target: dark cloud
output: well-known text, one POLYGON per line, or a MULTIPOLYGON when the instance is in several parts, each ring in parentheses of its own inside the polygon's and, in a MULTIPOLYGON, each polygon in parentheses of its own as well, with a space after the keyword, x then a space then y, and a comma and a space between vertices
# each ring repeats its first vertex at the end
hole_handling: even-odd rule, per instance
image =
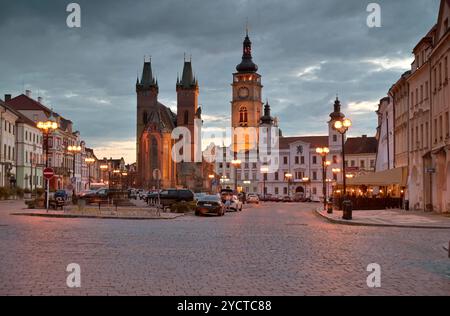
MULTIPOLYGON (((1 1, 0 22, 0 93, 21 93, 25 87, 43 95, 48 103, 59 112, 73 120, 88 143, 97 146, 100 142, 133 140, 135 136, 135 102, 134 83, 144 55, 152 55, 155 73, 160 82, 160 98, 170 105, 176 101, 175 86, 177 72, 181 71, 184 52, 193 55, 193 65, 201 86, 200 100, 207 115, 222 117, 230 112, 229 105, 231 95, 230 82, 236 65, 240 59, 245 19, 249 19, 251 36, 254 46, 254 60, 260 67, 264 83, 264 98, 269 98, 275 115, 279 116, 284 134, 323 133, 327 130, 325 123, 336 92, 340 94, 344 104, 377 100, 384 96, 389 88, 406 69, 395 64, 384 68, 372 61, 401 61, 408 58, 413 47, 436 21, 439 0, 388 0, 378 1, 382 9, 382 29, 369 29, 366 25, 366 5, 372 1, 350 0, 343 1, 335 0, 231 0, 209 1, 205 0, 121 1, 79 0, 82 10, 82 29, 68 29, 65 24, 67 14, 65 9, 69 1, 1 1)), ((376 116, 369 112, 356 118, 354 133, 375 134, 376 116)), ((220 125, 220 119, 206 124, 210 126, 220 125)))

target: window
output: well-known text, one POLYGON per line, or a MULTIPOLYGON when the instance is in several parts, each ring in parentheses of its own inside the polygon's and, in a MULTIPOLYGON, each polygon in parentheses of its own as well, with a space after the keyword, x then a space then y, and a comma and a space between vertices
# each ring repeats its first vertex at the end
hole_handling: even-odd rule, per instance
POLYGON ((429 133, 429 124, 430 123, 426 122, 425 127, 425 147, 429 148, 428 147, 429 133))
POLYGON ((335 133, 333 136, 333 142, 337 142, 337 136, 335 133))
POLYGON ((313 156, 313 164, 317 164, 317 156, 313 156))
POLYGON ((351 167, 355 167, 356 165, 356 164, 355 160, 351 160, 351 167))
POLYGON ((313 195, 316 195, 317 193, 317 188, 314 187, 313 190, 313 195))
POLYGON ((189 111, 185 111, 184 114, 184 125, 188 125, 189 123, 189 111))
POLYGON ((317 173, 315 170, 313 173, 313 180, 317 180, 317 173))
POLYGON ((434 140, 435 138, 434 142, 437 143, 438 136, 437 125, 437 119, 434 119, 434 140))
POLYGON ((219 168, 222 169, 223 167, 223 163, 219 163, 219 168))
POLYGON ((440 137, 439 138, 441 142, 443 139, 443 119, 442 114, 439 118, 439 135, 440 137))
POLYGON ((337 164, 338 163, 338 159, 337 155, 333 155, 333 156, 332 160, 334 164, 337 164))
POLYGON ((295 164, 297 164, 298 165, 300 161, 299 156, 295 156, 295 164))
POLYGON ((365 162, 366 161, 362 160, 361 159, 360 164, 361 169, 365 169, 365 162))
POLYGON ((437 70, 435 66, 434 71, 434 93, 436 93, 437 89, 437 70))
POLYGON ((267 173, 264 173, 263 176, 264 181, 267 181, 268 179, 267 173))
POLYGON ((285 186, 283 190, 284 194, 284 195, 288 195, 288 190, 285 186))
POLYGON ((246 107, 242 107, 239 112, 239 124, 242 126, 247 126, 248 124, 248 112, 246 107))
POLYGON ((370 168, 375 168, 375 160, 370 160, 370 168))
POLYGON ((279 188, 277 187, 275 187, 275 194, 278 195, 279 193, 279 188))
POLYGON ((257 168, 257 164, 255 163, 253 163, 252 166, 253 169, 256 169, 257 168))
POLYGON ((411 98, 410 105, 413 106, 414 104, 414 92, 411 92, 411 98))
POLYGON ((276 171, 274 175, 275 177, 275 181, 278 181, 279 179, 279 173, 277 172, 276 171))
POLYGON ((443 86, 442 85, 442 63, 439 63, 439 87, 443 86))
POLYGON ((425 86, 425 99, 428 99, 429 95, 428 96, 429 85, 428 81, 426 81, 425 86))
POLYGON ((303 156, 301 156, 301 163, 302 165, 305 164, 305 157, 303 156))
POLYGON ((449 58, 445 57, 444 62, 444 83, 447 83, 448 79, 448 59, 449 58))
POLYGON ((446 112, 445 114, 445 118, 446 134, 447 139, 450 135, 450 128, 449 124, 450 126, 449 117, 449 112, 446 112))
POLYGON ((288 163, 288 158, 289 157, 285 156, 284 155, 283 160, 284 165, 287 165, 288 163))
POLYGON ((423 91, 424 93, 423 89, 423 85, 421 85, 420 88, 420 102, 422 103, 424 99, 424 94, 423 91))

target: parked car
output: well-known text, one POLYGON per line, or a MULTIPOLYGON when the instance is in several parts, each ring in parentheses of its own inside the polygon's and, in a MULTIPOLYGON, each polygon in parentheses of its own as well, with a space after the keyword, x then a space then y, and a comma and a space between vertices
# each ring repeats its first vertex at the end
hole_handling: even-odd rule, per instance
POLYGON ((293 201, 291 197, 289 196, 284 196, 282 200, 284 202, 292 202, 293 201))
POLYGON ((234 212, 242 211, 243 209, 243 204, 239 199, 236 195, 232 196, 228 203, 225 205, 227 211, 236 211, 234 212))
POLYGON ((197 202, 203 197, 207 196, 209 194, 203 193, 195 193, 194 196, 194 200, 197 202))
POLYGON ((137 190, 133 189, 129 189, 128 191, 128 195, 129 199, 133 199, 137 200, 138 197, 137 190))
POLYGON ((145 190, 141 189, 139 190, 138 190, 137 194, 140 200, 144 200, 146 198, 147 194, 147 192, 145 190))
POLYGON ((211 214, 215 214, 218 216, 224 216, 225 212, 224 204, 222 203, 221 198, 217 195, 207 195, 200 197, 200 198, 197 203, 195 214, 197 216, 211 214))
POLYGON ((259 204, 260 203, 260 199, 259 199, 258 195, 254 194, 249 194, 247 197, 247 203, 251 204, 251 203, 255 204, 259 204))
MULTIPOLYGON (((160 192, 159 196, 161 205, 163 206, 163 208, 169 207, 169 208, 174 204, 180 202, 193 202, 194 200, 194 193, 191 191, 187 189, 167 189, 169 190, 164 190, 160 192)), ((157 192, 156 195, 157 197, 157 192)))
POLYGON ((63 201, 67 201, 68 197, 69 197, 67 192, 64 190, 57 190, 54 194, 54 196, 53 194, 54 199, 58 199, 59 198, 63 200, 63 201))
POLYGON ((85 196, 89 194, 92 194, 96 192, 96 190, 86 190, 79 192, 78 195, 79 198, 83 198, 85 196))

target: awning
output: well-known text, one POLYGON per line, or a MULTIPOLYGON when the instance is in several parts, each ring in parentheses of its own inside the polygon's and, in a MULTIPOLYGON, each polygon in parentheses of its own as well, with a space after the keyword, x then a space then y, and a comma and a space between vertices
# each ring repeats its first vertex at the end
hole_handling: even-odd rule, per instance
POLYGON ((388 186, 393 185, 406 186, 408 178, 408 171, 406 167, 402 167, 384 171, 361 175, 362 176, 356 176, 355 178, 347 179, 347 185, 354 186, 358 186, 362 185, 369 186, 388 186))

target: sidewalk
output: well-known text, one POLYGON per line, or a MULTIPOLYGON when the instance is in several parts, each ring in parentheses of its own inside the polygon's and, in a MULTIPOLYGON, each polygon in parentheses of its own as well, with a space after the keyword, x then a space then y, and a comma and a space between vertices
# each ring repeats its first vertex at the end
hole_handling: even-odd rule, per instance
POLYGON ((353 211, 353 220, 349 221, 342 219, 342 211, 334 211, 333 214, 327 214, 327 212, 320 209, 315 211, 317 215, 318 215, 333 223, 349 225, 362 226, 392 227, 409 228, 450 229, 450 218, 438 214, 413 211, 389 210, 363 211, 353 211))
POLYGON ((161 212, 160 216, 159 216, 153 212, 143 212, 129 211, 109 212, 83 212, 63 211, 59 211, 49 210, 48 212, 45 210, 24 210, 19 212, 10 213, 10 215, 17 216, 47 217, 50 218, 75 218, 98 219, 110 219, 133 220, 167 220, 174 219, 183 216, 185 214, 165 213, 161 212))

